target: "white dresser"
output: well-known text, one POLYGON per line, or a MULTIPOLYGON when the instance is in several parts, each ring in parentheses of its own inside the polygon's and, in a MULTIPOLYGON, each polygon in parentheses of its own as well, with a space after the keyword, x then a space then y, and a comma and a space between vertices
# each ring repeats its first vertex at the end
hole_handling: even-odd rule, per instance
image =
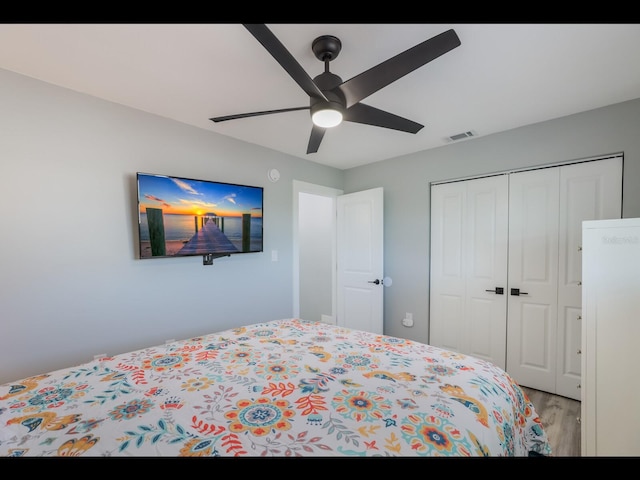
POLYGON ((583 221, 582 238, 582 377, 581 400, 581 452, 583 456, 640 456, 640 382, 638 371, 640 360, 640 218, 583 221))

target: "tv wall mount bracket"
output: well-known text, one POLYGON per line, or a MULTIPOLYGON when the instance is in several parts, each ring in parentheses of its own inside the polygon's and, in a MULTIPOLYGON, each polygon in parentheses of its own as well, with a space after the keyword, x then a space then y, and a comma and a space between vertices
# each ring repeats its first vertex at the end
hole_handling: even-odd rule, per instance
POLYGON ((212 265, 215 258, 225 257, 226 256, 230 256, 230 254, 204 254, 203 257, 203 265, 212 265))

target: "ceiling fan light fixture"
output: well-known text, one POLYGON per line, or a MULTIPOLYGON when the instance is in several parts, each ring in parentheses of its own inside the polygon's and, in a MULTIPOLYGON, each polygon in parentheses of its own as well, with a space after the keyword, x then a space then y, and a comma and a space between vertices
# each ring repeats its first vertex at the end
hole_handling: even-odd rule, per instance
POLYGON ((325 128, 329 128, 337 126, 342 122, 343 118, 342 113, 333 103, 330 102, 326 103, 319 103, 312 107, 312 122, 319 127, 325 128))

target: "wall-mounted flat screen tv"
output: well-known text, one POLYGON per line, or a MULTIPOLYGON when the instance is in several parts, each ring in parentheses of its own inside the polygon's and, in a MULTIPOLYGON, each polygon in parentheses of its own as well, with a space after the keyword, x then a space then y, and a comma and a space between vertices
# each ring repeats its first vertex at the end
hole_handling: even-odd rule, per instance
POLYGON ((137 185, 139 238, 139 255, 141 259, 200 255, 214 257, 263 251, 263 188, 261 187, 137 172, 137 185))

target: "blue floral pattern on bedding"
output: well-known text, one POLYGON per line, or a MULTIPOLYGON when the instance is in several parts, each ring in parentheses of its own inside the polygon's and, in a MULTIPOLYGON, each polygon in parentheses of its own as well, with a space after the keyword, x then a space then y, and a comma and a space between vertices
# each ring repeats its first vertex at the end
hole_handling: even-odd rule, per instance
POLYGON ((0 386, 0 456, 464 456, 524 456, 553 454, 537 413, 522 389, 501 369, 489 362, 413 341, 299 319, 283 319, 237 328, 101 359, 0 386))

